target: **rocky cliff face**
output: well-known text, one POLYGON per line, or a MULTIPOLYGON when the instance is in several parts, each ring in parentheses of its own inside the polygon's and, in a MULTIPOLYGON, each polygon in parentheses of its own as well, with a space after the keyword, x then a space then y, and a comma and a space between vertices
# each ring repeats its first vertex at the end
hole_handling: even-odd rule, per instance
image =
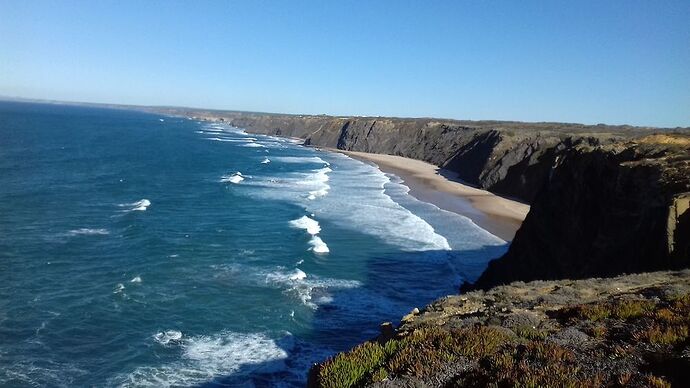
POLYGON ((454 172, 464 181, 495 193, 520 199, 533 205, 530 212, 505 256, 492 262, 474 286, 484 288, 517 280, 579 278, 688 267, 690 263, 688 223, 690 200, 689 136, 686 128, 677 135, 648 135, 655 129, 619 126, 481 121, 456 121, 452 120, 278 115, 236 112, 211 112, 200 116, 224 121, 252 132, 303 138, 306 144, 356 151, 397 155, 426 161, 454 172))
POLYGON ((559 155, 544 184, 534 200, 530 211, 507 253, 502 257, 491 262, 474 286, 483 289, 517 280, 553 279, 594 277, 690 267, 690 230, 688 204, 690 200, 690 137, 657 135, 626 143, 600 147, 576 146, 559 155))
MULTIPOLYGON (((470 289, 486 289, 515 281, 591 278, 690 267, 690 130, 678 129, 678 134, 650 135, 657 129, 548 123, 474 122, 447 120, 275 115, 222 112, 167 112, 222 120, 251 132, 303 138, 306 144, 356 151, 391 154, 427 161, 457 173, 461 180, 493 192, 530 202, 532 208, 506 254, 494 261, 470 289)), ((563 386, 609 385, 664 386, 669 382, 686 383, 690 376, 673 370, 687 370, 690 295, 687 273, 659 273, 600 280, 522 283, 445 298, 406 317, 396 332, 389 323, 378 342, 365 343, 312 369, 312 386, 483 386, 487 384, 563 386), (570 300, 561 298, 576 284, 577 291, 570 300), (660 292, 681 287, 682 294, 660 292)))
POLYGON ((237 127, 245 128, 251 132, 301 138, 311 145, 354 151, 397 155, 429 162, 456 173, 463 181, 487 190, 527 202, 531 202, 544 181, 556 157, 564 151, 577 144, 597 145, 605 144, 638 134, 650 133, 653 129, 624 126, 588 126, 576 124, 499 122, 493 121, 455 121, 451 120, 281 115, 225 112, 213 112, 201 116, 225 121, 237 127))

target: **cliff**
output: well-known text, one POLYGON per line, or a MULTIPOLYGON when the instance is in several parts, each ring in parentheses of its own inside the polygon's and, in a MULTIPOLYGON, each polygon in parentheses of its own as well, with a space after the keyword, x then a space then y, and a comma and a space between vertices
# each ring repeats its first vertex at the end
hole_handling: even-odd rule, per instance
POLYGON ((496 193, 528 202, 532 201, 557 155, 574 144, 584 143, 590 145, 606 144, 636 133, 647 133, 651 129, 630 127, 584 126, 575 124, 447 121, 430 119, 368 118, 353 117, 341 118, 316 116, 249 115, 242 114, 235 116, 228 116, 224 119, 232 125, 245 128, 252 132, 301 138, 305 139, 305 144, 354 151, 396 155, 426 161, 458 174, 460 179, 470 184, 496 193))
POLYGON ((624 126, 537 123, 360 117, 304 116, 238 112, 213 112, 183 111, 175 113, 222 121, 258 133, 303 138, 306 144, 354 151, 390 154, 427 161, 455 173, 463 181, 495 193, 529 202, 532 208, 504 257, 493 260, 473 286, 465 285, 463 289, 486 288, 518 280, 581 278, 690 267, 690 210, 690 132, 687 128, 653 134, 658 129, 624 126))
POLYGON ((653 135, 624 143, 598 147, 576 146, 561 154, 535 198, 530 211, 505 255, 491 262, 473 287, 484 289, 517 280, 579 278, 606 276, 690 267, 690 152, 690 136, 653 135))
POLYGON ((396 155, 426 161, 456 173, 461 180, 472 185, 506 196, 531 203, 544 181, 556 157, 566 150, 581 144, 593 146, 612 143, 624 139, 651 133, 658 129, 645 127, 570 124, 558 123, 530 123, 495 121, 466 121, 423 118, 415 119, 375 117, 345 117, 294 115, 219 111, 205 111, 178 109, 161 110, 166 113, 212 120, 220 120, 251 132, 305 139, 305 144, 354 151, 396 155))
POLYGON ((607 385, 664 387, 689 382, 687 354, 690 350, 690 272, 648 272, 690 268, 690 131, 686 128, 673 131, 624 126, 419 119, 274 115, 258 113, 179 111, 165 112, 227 122, 250 132, 302 138, 306 144, 355 151, 397 155, 426 161, 456 173, 464 182, 531 203, 531 209, 504 257, 493 260, 474 285, 464 285, 464 295, 446 297, 403 318, 401 326, 383 325, 381 336, 315 366, 310 375, 310 386, 402 386, 600 386, 607 385), (545 281, 540 280, 596 278, 643 272, 647 273, 608 279, 545 281), (507 283, 541 279, 532 283, 507 283))

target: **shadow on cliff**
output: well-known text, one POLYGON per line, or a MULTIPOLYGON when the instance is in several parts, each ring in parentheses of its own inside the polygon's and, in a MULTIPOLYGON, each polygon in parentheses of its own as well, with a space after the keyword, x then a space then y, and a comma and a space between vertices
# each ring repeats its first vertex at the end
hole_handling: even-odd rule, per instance
POLYGON ((402 317, 416 307, 422 308, 433 301, 448 294, 457 294, 460 284, 465 280, 474 281, 485 268, 489 260, 501 256, 507 250, 507 244, 496 246, 486 246, 476 250, 407 252, 393 252, 372 257, 366 266, 366 274, 359 287, 336 290, 317 288, 312 289, 312 300, 319 306, 315 311, 306 334, 296 337, 286 336, 275 343, 289 355, 287 359, 245 364, 230 376, 217 377, 212 381, 199 385, 199 387, 261 387, 274 386, 278 381, 303 385, 309 368, 313 363, 322 361, 334 353, 347 350, 357 344, 378 336, 380 323, 390 321, 397 325, 402 317))

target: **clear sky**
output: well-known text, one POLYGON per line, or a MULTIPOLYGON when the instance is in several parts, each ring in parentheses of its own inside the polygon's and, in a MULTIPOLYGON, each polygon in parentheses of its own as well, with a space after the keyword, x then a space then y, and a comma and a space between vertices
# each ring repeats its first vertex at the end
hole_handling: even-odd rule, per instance
POLYGON ((130 104, 167 105, 291 113, 492 119, 675 126, 690 126, 690 0, 498 1, 246 1, 0 1, 0 96, 130 104))

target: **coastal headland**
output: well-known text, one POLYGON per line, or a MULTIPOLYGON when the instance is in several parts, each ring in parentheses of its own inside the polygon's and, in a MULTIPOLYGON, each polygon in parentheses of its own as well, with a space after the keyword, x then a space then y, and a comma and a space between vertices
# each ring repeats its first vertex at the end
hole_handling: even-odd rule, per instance
POLYGON ((178 108, 155 108, 156 112, 204 120, 222 121, 250 132, 304 139, 305 145, 334 149, 374 164, 405 179, 415 197, 467 216, 477 224, 511 242, 508 253, 491 261, 482 275, 461 287, 461 294, 436 301, 423 308, 414 308, 397 329, 393 323, 382 324, 381 336, 313 367, 310 376, 310 386, 481 386, 485 383, 594 386, 613 384, 640 386, 665 386, 688 383, 688 375, 672 371, 690 367, 681 351, 690 339, 687 316, 689 272, 654 272, 690 268, 690 129, 597 125, 361 117, 335 117, 190 110, 178 108))

